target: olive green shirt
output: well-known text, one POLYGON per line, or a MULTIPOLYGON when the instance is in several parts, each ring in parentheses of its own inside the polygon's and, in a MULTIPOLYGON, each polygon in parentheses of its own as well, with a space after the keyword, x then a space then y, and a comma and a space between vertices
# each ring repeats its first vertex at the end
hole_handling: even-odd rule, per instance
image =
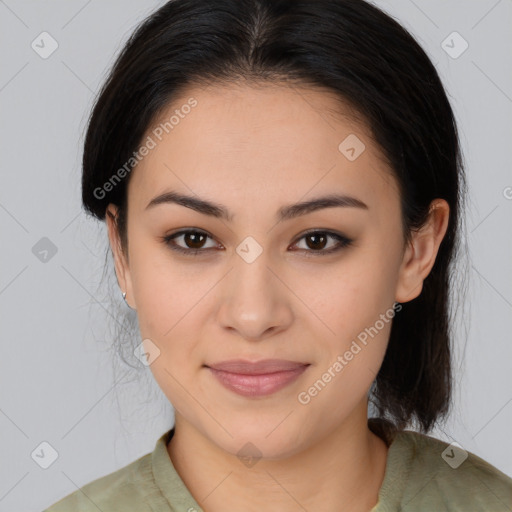
MULTIPOLYGON (((389 447, 384 478, 379 494, 378 502, 370 512, 465 511, 503 512, 512 510, 512 479, 479 457, 435 438, 409 430, 380 434, 389 447)), ((92 482, 65 497, 50 507, 45 512, 192 512, 202 512, 201 508, 192 496, 173 466, 166 447, 175 430, 171 429, 160 437, 156 443, 154 451, 143 456, 124 467, 92 482)))

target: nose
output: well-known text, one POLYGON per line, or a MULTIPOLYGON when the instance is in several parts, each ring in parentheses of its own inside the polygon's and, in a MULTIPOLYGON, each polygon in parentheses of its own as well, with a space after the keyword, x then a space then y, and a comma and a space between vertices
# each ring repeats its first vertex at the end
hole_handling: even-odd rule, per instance
POLYGON ((292 298, 293 294, 283 283, 283 277, 271 264, 264 250, 253 262, 237 255, 233 259, 233 267, 226 277, 221 294, 221 303, 218 313, 218 320, 223 328, 232 331, 239 337, 251 341, 258 341, 285 330, 290 326, 293 320, 292 298))

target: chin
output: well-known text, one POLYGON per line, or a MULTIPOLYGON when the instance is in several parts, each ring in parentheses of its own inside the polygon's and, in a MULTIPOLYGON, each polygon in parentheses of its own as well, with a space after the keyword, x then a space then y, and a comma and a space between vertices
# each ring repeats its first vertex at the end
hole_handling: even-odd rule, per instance
POLYGON ((245 460, 255 460, 260 458, 269 459, 283 459, 292 455, 300 451, 303 441, 300 436, 304 435, 300 428, 294 428, 290 424, 287 429, 277 421, 273 421, 271 426, 270 424, 251 425, 247 419, 244 423, 231 425, 228 430, 233 433, 233 438, 226 435, 221 436, 223 439, 211 439, 227 452, 240 458, 242 463, 245 460))

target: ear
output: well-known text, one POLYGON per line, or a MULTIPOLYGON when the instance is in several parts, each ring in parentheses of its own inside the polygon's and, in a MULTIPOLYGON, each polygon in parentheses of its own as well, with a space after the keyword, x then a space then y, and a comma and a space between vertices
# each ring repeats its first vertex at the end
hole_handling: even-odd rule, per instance
POLYGON ((115 269, 118 283, 122 291, 126 293, 126 300, 132 309, 136 309, 137 308, 130 305, 129 301, 134 301, 132 290, 132 283, 129 268, 127 255, 123 251, 117 223, 117 218, 118 210, 117 206, 110 202, 106 210, 106 222, 108 230, 108 234, 110 245, 114 259, 115 269))
POLYGON ((437 199, 431 202, 427 223, 419 230, 413 231, 411 241, 404 252, 403 260, 400 268, 396 292, 396 302, 404 303, 412 300, 420 295, 423 287, 423 282, 430 272, 435 262, 439 247, 446 232, 449 218, 449 205, 444 199, 437 199))

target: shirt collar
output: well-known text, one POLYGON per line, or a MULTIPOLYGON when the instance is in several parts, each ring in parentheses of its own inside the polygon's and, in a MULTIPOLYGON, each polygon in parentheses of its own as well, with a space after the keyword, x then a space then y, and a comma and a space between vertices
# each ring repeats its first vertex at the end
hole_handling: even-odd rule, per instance
MULTIPOLYGON (((371 512, 389 512, 398 510, 408 478, 412 457, 406 438, 409 431, 394 431, 389 422, 381 422, 372 418, 368 423, 371 430, 385 440, 389 447, 388 451, 384 478, 378 494, 378 503, 372 508, 371 512)), ((152 454, 152 467, 154 479, 162 494, 166 499, 173 512, 201 512, 202 510, 195 500, 177 472, 167 450, 167 445, 174 434, 174 428, 161 435, 152 454)))

